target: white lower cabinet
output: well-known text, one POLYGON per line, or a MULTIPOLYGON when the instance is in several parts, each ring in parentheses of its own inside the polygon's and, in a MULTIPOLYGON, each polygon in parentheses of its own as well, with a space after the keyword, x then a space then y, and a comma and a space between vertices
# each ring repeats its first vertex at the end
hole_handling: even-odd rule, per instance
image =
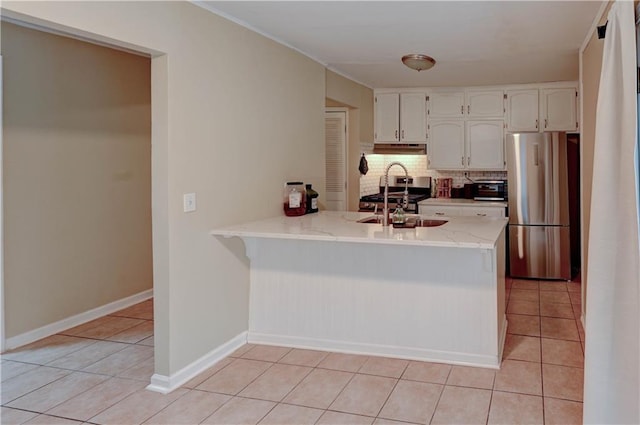
POLYGON ((483 216, 494 217, 505 217, 505 208, 501 207, 477 207, 464 207, 460 208, 462 216, 480 216, 485 217, 483 216))
POLYGON ((461 209, 460 207, 444 206, 425 206, 419 205, 419 213, 423 215, 436 216, 462 216, 461 209))
POLYGON ((485 207, 472 205, 450 206, 424 205, 419 205, 419 214, 423 215, 444 217, 463 216, 497 217, 505 217, 505 208, 500 206, 485 207))

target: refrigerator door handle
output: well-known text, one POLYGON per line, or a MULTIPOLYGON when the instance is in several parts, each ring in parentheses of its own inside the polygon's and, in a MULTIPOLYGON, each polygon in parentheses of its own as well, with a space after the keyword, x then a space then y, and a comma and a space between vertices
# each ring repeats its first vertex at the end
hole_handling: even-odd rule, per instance
POLYGON ((539 143, 538 145, 537 143, 533 145, 534 149, 534 164, 535 166, 539 166, 539 143))

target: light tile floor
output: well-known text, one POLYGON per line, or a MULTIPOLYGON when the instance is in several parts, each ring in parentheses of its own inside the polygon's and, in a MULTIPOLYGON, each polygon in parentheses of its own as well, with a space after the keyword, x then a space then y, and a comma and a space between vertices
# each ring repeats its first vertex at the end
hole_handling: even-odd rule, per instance
POLYGON ((172 393, 164 395, 144 390, 153 371, 153 313, 151 300, 2 355, 2 406, 0 422, 4 424, 200 424, 516 424, 578 424, 582 422, 582 399, 584 334, 580 322, 580 283, 508 280, 506 293, 509 325, 502 366, 498 372, 489 369, 248 344, 172 393))

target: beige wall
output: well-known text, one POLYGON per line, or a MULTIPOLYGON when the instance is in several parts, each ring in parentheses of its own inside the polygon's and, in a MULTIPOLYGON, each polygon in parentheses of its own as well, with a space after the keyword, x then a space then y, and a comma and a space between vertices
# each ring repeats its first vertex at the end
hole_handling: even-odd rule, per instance
POLYGON ((60 320, 152 288, 151 233, 151 126, 150 59, 10 24, 2 23, 2 53, 4 61, 4 157, 4 224, 5 304, 6 336, 10 338, 60 320))
POLYGON ((209 231, 214 227, 281 214, 282 185, 286 180, 299 179, 310 183, 324 197, 324 131, 325 67, 302 55, 187 2, 4 2, 1 6, 11 16, 56 26, 156 53, 152 62, 152 189, 155 311, 156 315, 156 374, 171 375, 247 329, 248 323, 248 264, 243 243, 238 240, 220 240, 210 236, 209 231), (182 194, 196 191, 198 211, 186 214, 182 212, 182 194))
MULTIPOLYGON (((582 214, 582 233, 583 255, 581 273, 583 298, 585 296, 588 283, 587 269, 588 259, 588 249, 592 184, 594 156, 596 110, 603 51, 604 39, 599 39, 595 30, 582 54, 582 86, 581 90, 582 102, 581 151, 582 162, 581 166, 582 182, 581 210, 582 214)), ((607 7, 598 25, 602 25, 606 22, 609 9, 613 3, 611 2, 607 7)), ((586 308, 586 300, 583 299, 583 316, 586 308)))
POLYGON ((349 140, 347 158, 348 192, 348 210, 357 211, 358 207, 360 187, 360 174, 358 168, 361 152, 361 143, 373 143, 373 90, 328 70, 326 70, 326 106, 344 106, 349 108, 349 140))

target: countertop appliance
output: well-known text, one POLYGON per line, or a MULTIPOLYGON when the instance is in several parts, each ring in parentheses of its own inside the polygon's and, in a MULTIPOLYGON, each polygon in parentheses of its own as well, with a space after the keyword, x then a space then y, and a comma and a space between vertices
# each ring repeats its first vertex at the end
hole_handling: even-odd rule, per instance
MULTIPOLYGON (((408 184, 409 200, 407 208, 405 210, 407 213, 418 214, 418 202, 431 197, 431 177, 427 176, 408 177, 402 176, 389 176, 389 203, 390 209, 394 209, 398 202, 402 202, 403 195, 406 181, 408 184)), ((359 212, 377 212, 382 213, 384 206, 384 176, 380 176, 379 185, 380 193, 364 196, 360 198, 359 207, 359 212)))
POLYGON ((546 132, 544 133, 520 133, 508 134, 506 146, 507 158, 509 224, 509 253, 510 273, 512 277, 571 280, 571 272, 569 197, 567 157, 567 138, 565 132, 546 132))
POLYGON ((474 200, 479 201, 507 201, 507 182, 504 180, 478 180, 474 182, 474 200))

